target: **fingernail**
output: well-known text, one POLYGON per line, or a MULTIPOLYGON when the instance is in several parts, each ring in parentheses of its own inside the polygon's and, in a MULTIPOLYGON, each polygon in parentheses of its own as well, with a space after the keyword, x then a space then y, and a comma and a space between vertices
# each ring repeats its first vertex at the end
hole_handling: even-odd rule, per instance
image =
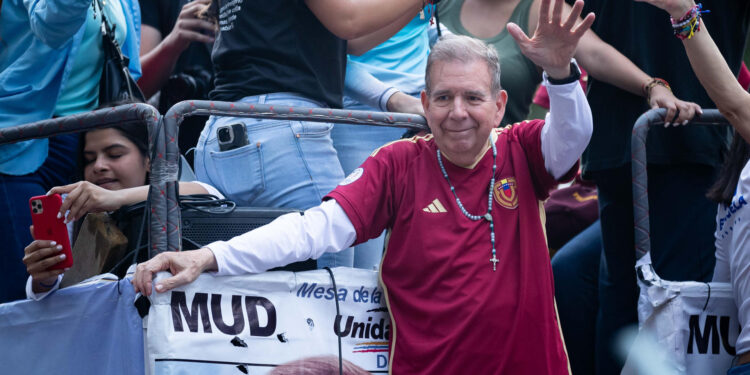
POLYGON ((62 245, 57 245, 56 248, 57 250, 61 250, 63 249, 62 245))
POLYGON ((688 120, 684 120, 682 123, 682 125, 686 125, 689 121, 688 120))
POLYGON ((62 214, 63 213, 59 212, 57 214, 57 219, 58 219, 62 218, 62 214))
POLYGON ((50 246, 54 246, 58 244, 57 243, 56 241, 51 241, 50 246))
POLYGON ((66 257, 66 255, 65 254, 61 254, 59 257, 60 260, 64 260, 66 257))
POLYGON ((667 127, 670 125, 670 122, 665 122, 664 126, 667 127))
POLYGON ((164 290, 164 286, 160 284, 157 284, 155 288, 158 292, 162 292, 164 290))

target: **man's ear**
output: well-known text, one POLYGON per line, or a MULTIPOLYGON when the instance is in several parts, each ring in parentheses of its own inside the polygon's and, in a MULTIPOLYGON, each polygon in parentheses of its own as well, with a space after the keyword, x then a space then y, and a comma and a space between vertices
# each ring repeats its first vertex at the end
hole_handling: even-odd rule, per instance
POLYGON ((501 90, 496 99, 496 103, 497 110, 496 115, 496 119, 495 123, 499 125, 503 117, 507 102, 507 98, 508 98, 506 90, 501 90))
POLYGON ((425 90, 422 90, 420 94, 421 104, 422 102, 423 109, 426 115, 429 106, 429 102, 427 94, 425 90))

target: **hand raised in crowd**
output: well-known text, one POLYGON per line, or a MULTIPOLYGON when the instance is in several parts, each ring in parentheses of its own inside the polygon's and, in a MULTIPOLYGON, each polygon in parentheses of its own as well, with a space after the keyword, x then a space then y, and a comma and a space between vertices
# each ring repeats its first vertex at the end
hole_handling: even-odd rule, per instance
POLYGON ((702 114, 701 108, 697 103, 683 101, 676 98, 673 94, 670 89, 660 85, 655 85, 650 89, 649 102, 650 109, 661 108, 665 108, 667 111, 665 118, 665 128, 671 124, 675 126, 687 124, 696 114, 702 114))
MULTIPOLYGON (((42 240, 35 240, 25 247, 24 252, 23 262, 26 266, 27 271, 30 275, 32 279, 32 288, 35 293, 42 293, 50 290, 56 281, 58 276, 62 274, 65 270, 49 270, 49 268, 65 260, 65 254, 60 254, 62 250, 62 245, 58 244, 54 241, 42 240)), ((34 237, 34 230, 32 225, 30 229, 33 239, 34 237)))
POLYGON ((668 12, 674 19, 678 19, 684 16, 692 7, 696 5, 694 0, 634 0, 640 2, 645 2, 653 5, 668 12))
POLYGON ((87 181, 82 181, 71 184, 52 188, 47 194, 68 194, 60 208, 59 215, 61 218, 69 209, 69 212, 65 222, 76 221, 90 212, 100 212, 113 211, 118 209, 124 204, 122 200, 124 194, 124 190, 108 190, 87 181))
POLYGON ((523 54, 531 60, 538 66, 542 67, 551 78, 564 78, 569 75, 570 62, 575 53, 579 41, 584 34, 592 25, 595 17, 593 13, 589 13, 583 20, 576 25, 583 7, 583 1, 579 0, 574 4, 571 12, 565 22, 561 24, 564 0, 556 0, 550 16, 550 0, 542 0, 540 7, 539 21, 532 38, 528 37, 519 26, 513 23, 508 23, 507 28, 512 37, 516 40, 523 54))
POLYGON ((180 13, 172 31, 164 38, 165 43, 174 46, 180 52, 187 48, 191 42, 213 43, 216 30, 216 22, 200 16, 206 7, 210 6, 212 0, 195 0, 184 5, 180 13))
POLYGON ((150 296, 152 291, 152 282, 154 274, 161 271, 169 270, 173 276, 163 280, 158 283, 155 288, 157 292, 162 293, 179 286, 187 284, 195 280, 202 272, 217 270, 217 266, 215 258, 212 252, 206 248, 202 248, 198 250, 175 252, 167 252, 161 253, 148 261, 140 264, 136 268, 136 273, 131 281, 136 291, 146 296, 150 296))

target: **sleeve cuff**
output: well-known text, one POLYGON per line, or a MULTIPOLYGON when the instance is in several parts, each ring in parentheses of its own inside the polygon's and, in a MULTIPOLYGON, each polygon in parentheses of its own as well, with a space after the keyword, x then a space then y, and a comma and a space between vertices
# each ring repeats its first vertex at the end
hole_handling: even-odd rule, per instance
POLYGON ((229 246, 226 241, 217 241, 205 246, 207 248, 212 252, 216 261, 217 267, 217 271, 207 272, 216 276, 220 276, 225 273, 221 273, 227 269, 225 265, 226 261, 222 254, 229 250, 228 248, 229 246))
POLYGON ((32 278, 30 277, 27 278, 26 287, 25 289, 27 298, 37 301, 43 299, 53 292, 59 289, 60 283, 62 279, 63 275, 59 275, 56 280, 53 287, 49 291, 42 293, 34 293, 32 286, 32 278))
POLYGON ((381 111, 386 112, 388 112, 387 105, 388 101, 392 95, 399 91, 399 90, 393 87, 391 87, 381 94, 380 101, 379 99, 379 104, 381 111))
POLYGON ((190 182, 196 183, 200 185, 206 190, 208 194, 213 195, 221 199, 225 199, 225 196, 214 187, 204 182, 198 181, 192 181, 190 182))

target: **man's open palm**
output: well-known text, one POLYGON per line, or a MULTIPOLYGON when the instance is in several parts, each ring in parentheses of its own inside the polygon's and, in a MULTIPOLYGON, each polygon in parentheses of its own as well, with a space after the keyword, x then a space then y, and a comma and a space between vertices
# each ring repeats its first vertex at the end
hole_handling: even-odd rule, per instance
POLYGON ((537 28, 530 39, 517 24, 511 23, 507 25, 508 30, 519 46, 523 54, 551 75, 553 71, 567 70, 571 59, 574 55, 577 47, 578 41, 591 26, 595 18, 593 13, 589 13, 582 21, 578 22, 583 6, 582 0, 576 2, 566 20, 562 22, 562 17, 564 0, 556 0, 550 16, 550 0, 542 0, 537 28))

